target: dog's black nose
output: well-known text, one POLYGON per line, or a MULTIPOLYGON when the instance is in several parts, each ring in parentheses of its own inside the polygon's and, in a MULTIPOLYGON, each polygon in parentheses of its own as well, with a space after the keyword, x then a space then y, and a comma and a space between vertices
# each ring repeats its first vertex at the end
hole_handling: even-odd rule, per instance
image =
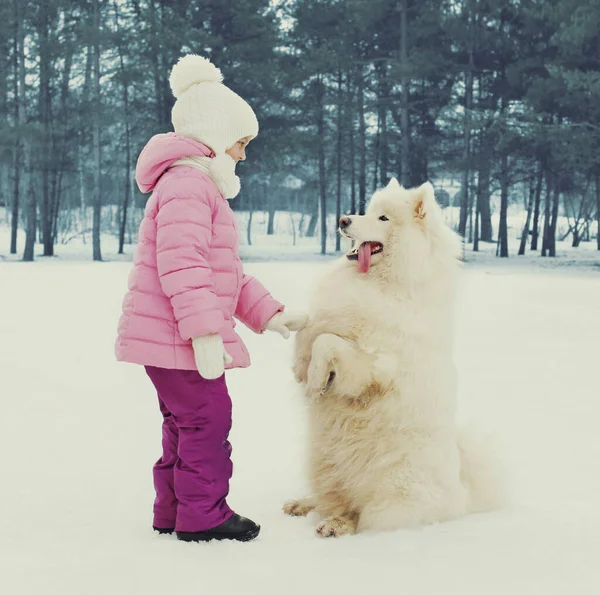
POLYGON ((342 230, 343 229, 347 228, 351 223, 351 221, 350 217, 346 216, 342 216, 339 220, 339 226, 342 230))

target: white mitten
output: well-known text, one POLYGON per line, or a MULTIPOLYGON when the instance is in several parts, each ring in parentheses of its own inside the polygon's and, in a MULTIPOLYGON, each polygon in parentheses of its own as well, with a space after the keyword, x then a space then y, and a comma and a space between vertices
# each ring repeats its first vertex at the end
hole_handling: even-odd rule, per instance
POLYGON ((300 331, 305 327, 308 321, 308 315, 304 312, 295 312, 278 312, 268 321, 265 327, 268 330, 281 334, 283 338, 287 339, 290 335, 290 331, 300 331))
POLYGON ((224 372, 225 364, 229 364, 233 361, 231 356, 227 352, 224 347, 222 339, 219 334, 208 334, 191 339, 194 352, 196 365, 199 373, 204 379, 215 379, 220 377, 224 372))

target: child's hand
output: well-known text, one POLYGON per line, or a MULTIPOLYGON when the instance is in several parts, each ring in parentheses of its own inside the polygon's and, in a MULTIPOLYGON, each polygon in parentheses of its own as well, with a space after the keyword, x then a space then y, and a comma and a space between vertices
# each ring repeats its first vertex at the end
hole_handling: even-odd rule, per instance
POLYGON ((287 339, 290 335, 290 331, 300 331, 305 327, 308 321, 308 315, 304 312, 295 312, 278 312, 268 321, 265 327, 268 330, 281 334, 283 338, 287 339))
POLYGON ((192 341, 196 364, 198 371, 202 377, 209 380, 219 378, 224 372, 225 364, 229 364, 234 360, 225 349, 220 334, 209 334, 203 336, 195 337, 192 341))

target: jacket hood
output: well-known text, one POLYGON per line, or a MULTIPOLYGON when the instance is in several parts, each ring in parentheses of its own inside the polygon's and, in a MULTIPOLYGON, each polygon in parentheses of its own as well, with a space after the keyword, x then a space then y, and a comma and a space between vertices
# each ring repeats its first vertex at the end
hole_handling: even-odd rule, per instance
POLYGON ((140 154, 136 165, 136 180, 141 193, 148 193, 154 189, 160 178, 173 163, 182 158, 191 156, 206 157, 214 157, 214 154, 209 147, 201 143, 174 133, 166 133, 156 135, 150 139, 140 154))

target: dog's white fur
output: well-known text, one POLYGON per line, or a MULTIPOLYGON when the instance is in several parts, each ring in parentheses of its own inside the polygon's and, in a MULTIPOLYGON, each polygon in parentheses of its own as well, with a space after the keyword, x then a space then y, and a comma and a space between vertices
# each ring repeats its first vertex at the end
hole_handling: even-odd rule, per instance
POLYGON ((414 189, 403 189, 394 178, 386 188, 374 194, 365 216, 353 216, 344 234, 357 242, 376 241, 384 245, 383 253, 374 255, 369 272, 359 273, 356 262, 346 259, 336 262, 318 285, 310 311, 309 323, 296 338, 294 372, 310 402, 310 477, 313 493, 311 497, 286 503, 284 512, 303 516, 314 509, 322 517, 317 529, 322 536, 350 534, 356 531, 397 529, 452 519, 470 512, 490 510, 499 505, 500 490, 492 468, 475 434, 455 425, 456 379, 452 356, 453 340, 453 296, 461 249, 460 238, 446 226, 430 183, 414 189))

